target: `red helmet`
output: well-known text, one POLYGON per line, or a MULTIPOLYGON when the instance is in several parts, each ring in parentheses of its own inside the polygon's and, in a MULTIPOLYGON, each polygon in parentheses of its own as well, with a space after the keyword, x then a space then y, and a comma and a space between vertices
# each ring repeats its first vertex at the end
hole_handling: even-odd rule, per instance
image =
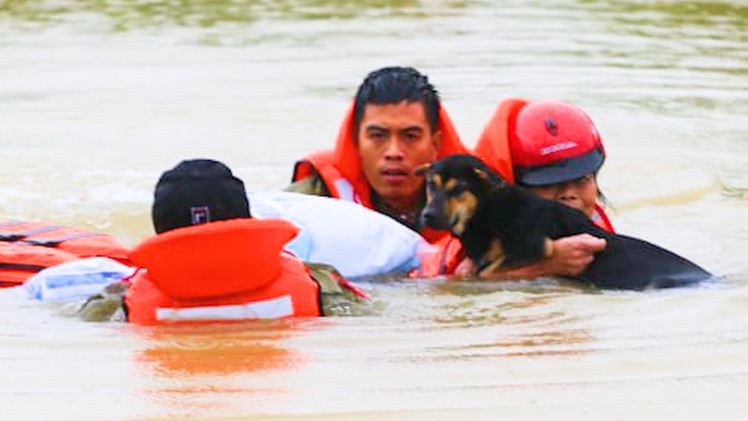
POLYGON ((579 108, 566 102, 550 100, 533 101, 521 109, 516 118, 514 134, 509 139, 516 180, 520 184, 535 186, 566 182, 598 171, 605 159, 605 152, 598 132, 594 124, 587 114, 579 108))

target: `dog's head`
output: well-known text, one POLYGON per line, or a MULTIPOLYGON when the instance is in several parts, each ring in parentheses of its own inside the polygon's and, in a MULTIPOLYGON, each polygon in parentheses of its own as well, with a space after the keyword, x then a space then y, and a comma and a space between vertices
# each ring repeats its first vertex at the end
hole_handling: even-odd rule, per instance
POLYGON ((435 229, 451 231, 454 235, 459 236, 463 233, 468 222, 488 193, 506 184, 506 182, 490 169, 479 159, 470 155, 453 155, 433 163, 422 166, 416 170, 416 175, 426 175, 427 203, 421 215, 422 221, 424 225, 435 229))

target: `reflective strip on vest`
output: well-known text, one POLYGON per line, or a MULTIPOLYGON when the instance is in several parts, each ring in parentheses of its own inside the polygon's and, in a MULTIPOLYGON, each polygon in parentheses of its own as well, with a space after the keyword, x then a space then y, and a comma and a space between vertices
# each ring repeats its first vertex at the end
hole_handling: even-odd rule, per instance
POLYGON ((352 202, 355 202, 355 199, 353 187, 350 182, 342 178, 340 178, 334 182, 341 199, 352 202))
POLYGON ((244 304, 232 305, 210 306, 183 308, 157 308, 156 313, 156 319, 160 321, 203 320, 237 320, 260 319, 273 319, 293 316, 294 312, 292 299, 291 295, 285 295, 278 298, 244 304))

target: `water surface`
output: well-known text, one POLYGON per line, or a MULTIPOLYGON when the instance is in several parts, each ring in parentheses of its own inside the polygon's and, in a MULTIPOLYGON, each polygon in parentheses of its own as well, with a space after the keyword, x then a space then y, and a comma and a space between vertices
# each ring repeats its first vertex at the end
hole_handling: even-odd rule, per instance
POLYGON ((285 321, 204 327, 148 328, 115 324, 86 324, 63 315, 65 308, 32 302, 18 290, 0 291, 0 371, 4 372, 0 395, 4 416, 19 420, 264 419, 492 419, 514 417, 538 419, 736 419, 748 409, 744 396, 748 386, 748 184, 748 135, 744 125, 748 104, 748 3, 715 1, 339 1, 267 0, 99 1, 3 0, 0 6, 0 214, 7 218, 38 219, 110 232, 132 245, 150 233, 149 210, 153 186, 161 172, 185 158, 207 157, 226 161, 251 189, 280 189, 288 183, 293 162, 310 151, 332 145, 342 115, 359 82, 370 70, 387 65, 413 65, 430 76, 467 145, 472 145, 499 99, 511 96, 566 99, 588 110, 602 133, 609 155, 599 181, 612 206, 612 218, 619 231, 656 242, 698 262, 720 276, 718 281, 700 288, 654 292, 593 292, 545 281, 491 284, 432 281, 363 284, 375 297, 372 317, 285 321))

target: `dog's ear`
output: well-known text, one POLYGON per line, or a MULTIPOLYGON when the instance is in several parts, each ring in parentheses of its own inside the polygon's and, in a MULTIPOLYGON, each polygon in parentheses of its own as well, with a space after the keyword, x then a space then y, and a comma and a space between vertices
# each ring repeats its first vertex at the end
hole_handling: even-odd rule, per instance
POLYGON ((473 169, 476 176, 483 181, 485 181, 489 180, 489 176, 488 175, 483 169, 479 168, 475 168, 473 169))
POLYGON ((431 163, 427 163, 420 166, 415 169, 414 174, 420 176, 426 174, 431 168, 432 164, 431 163))
POLYGON ((474 167, 473 170, 478 179, 484 187, 490 190, 497 188, 502 188, 506 186, 506 181, 494 172, 487 168, 474 167))

